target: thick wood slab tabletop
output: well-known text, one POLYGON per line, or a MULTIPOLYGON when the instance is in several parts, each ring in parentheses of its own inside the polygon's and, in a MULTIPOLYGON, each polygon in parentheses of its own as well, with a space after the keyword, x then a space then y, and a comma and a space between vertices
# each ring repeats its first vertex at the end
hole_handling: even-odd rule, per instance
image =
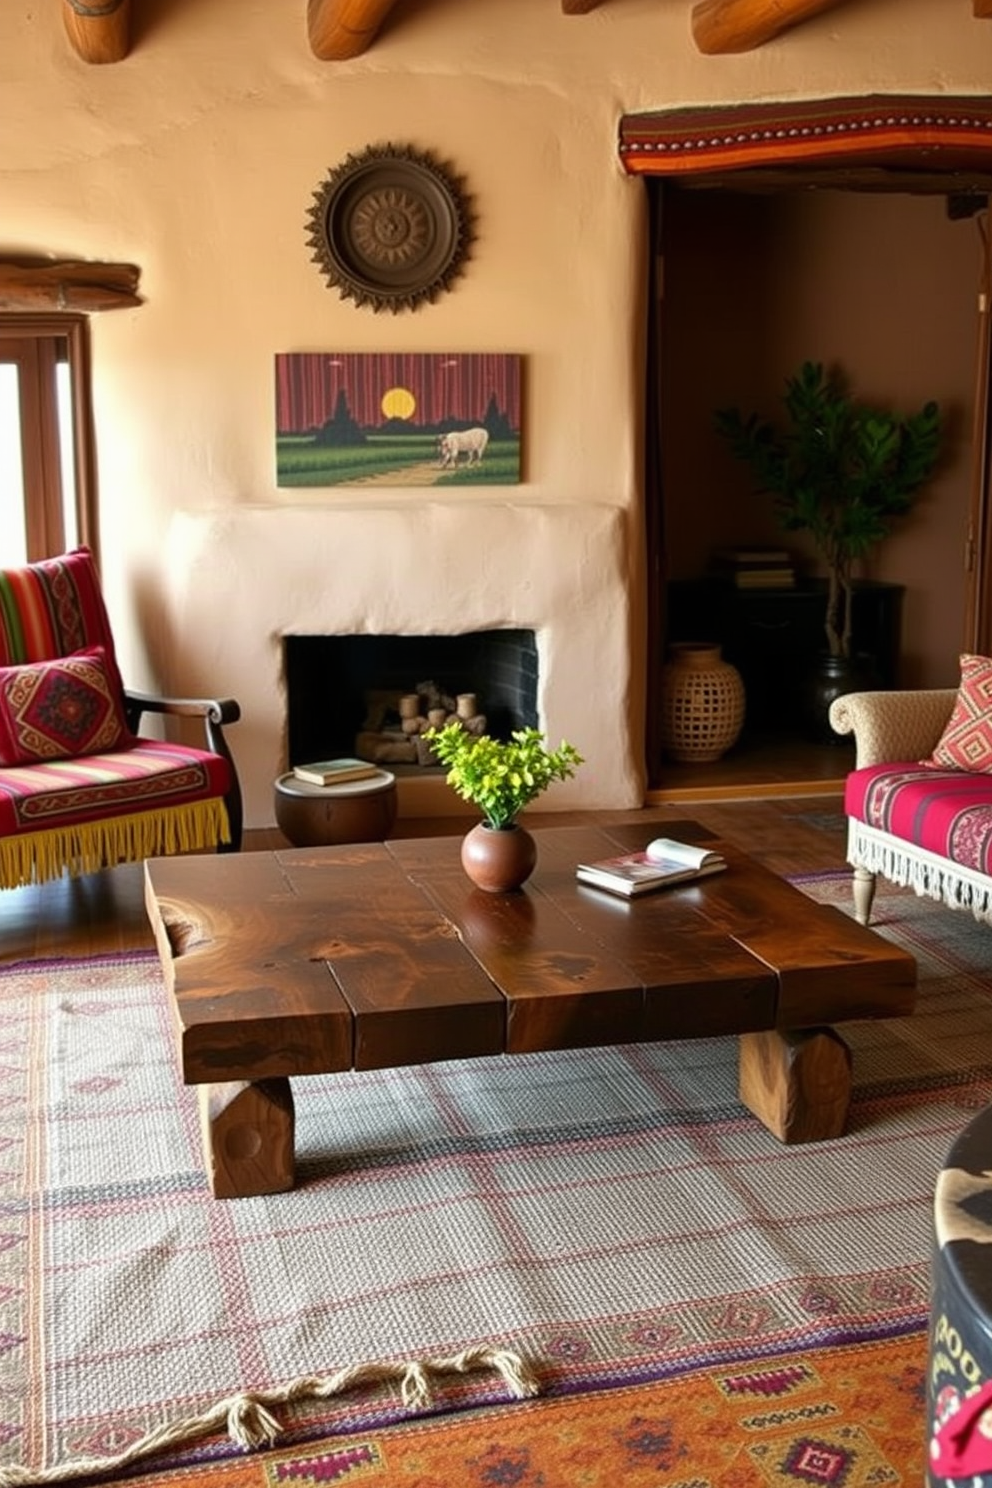
POLYGON ((198 1083, 389 1066, 488 1054, 817 1026, 854 1018, 904 1015, 915 1005, 915 960, 835 909, 818 905, 732 846, 688 821, 666 824, 665 834, 710 845, 728 857, 729 871, 628 901, 577 883, 575 863, 642 847, 659 831, 656 825, 565 826, 537 831, 538 867, 522 891, 498 896, 475 889, 460 868, 460 837, 438 837, 339 847, 155 859, 146 863, 146 903, 179 1017, 184 1079, 198 1083))

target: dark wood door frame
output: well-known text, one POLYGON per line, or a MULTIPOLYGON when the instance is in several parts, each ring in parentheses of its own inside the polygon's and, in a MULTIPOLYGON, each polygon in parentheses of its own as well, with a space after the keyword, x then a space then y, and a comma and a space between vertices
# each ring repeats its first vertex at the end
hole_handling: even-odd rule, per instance
POLYGON ((990 433, 992 426, 992 298, 992 248, 989 235, 988 204, 986 200, 982 226, 982 259, 978 292, 978 333, 976 355, 976 389, 972 437, 972 487, 965 557, 965 629, 963 649, 988 656, 992 643, 992 543, 990 539, 990 488, 992 484, 990 433))

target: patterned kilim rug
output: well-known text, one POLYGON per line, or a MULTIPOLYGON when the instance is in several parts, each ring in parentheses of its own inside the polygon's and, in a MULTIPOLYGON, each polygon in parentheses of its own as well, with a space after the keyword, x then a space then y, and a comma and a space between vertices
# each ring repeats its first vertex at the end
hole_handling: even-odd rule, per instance
MULTIPOLYGON (((976 1110, 992 1100, 991 932, 968 917, 896 890, 880 893, 876 926, 919 957, 922 1005, 911 1020, 844 1025, 855 1059, 855 1101, 848 1135, 834 1142, 784 1148, 736 1100, 736 1043, 731 1038, 468 1062, 297 1082, 299 1187, 290 1195, 215 1202, 203 1178, 195 1096, 178 1083, 169 1010, 155 957, 24 966, 0 970, 0 1484, 22 1480, 12 1466, 64 1478, 86 1459, 113 1457, 155 1428, 203 1416, 210 1430, 128 1468, 129 1477, 176 1472, 213 1483, 374 1480, 418 1485, 713 1484, 877 1484, 920 1481, 924 1452, 923 1383, 933 1188, 946 1151, 976 1110), (541 1397, 516 1404, 499 1370, 407 1377, 405 1385, 369 1376, 344 1393, 272 1408, 283 1431, 274 1449, 246 1454, 204 1414, 223 1398, 368 1365, 444 1359, 484 1347, 518 1354, 538 1379, 541 1397)), ((846 874, 804 880, 810 895, 849 907, 846 874)))

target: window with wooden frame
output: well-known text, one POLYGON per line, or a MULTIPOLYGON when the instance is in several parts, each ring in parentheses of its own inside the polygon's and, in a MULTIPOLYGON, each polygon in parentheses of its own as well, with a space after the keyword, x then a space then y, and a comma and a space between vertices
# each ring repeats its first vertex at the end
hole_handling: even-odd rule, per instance
POLYGON ((97 550, 97 522, 88 322, 85 314, 0 314, 0 566, 11 566, 60 553, 82 542, 97 550))

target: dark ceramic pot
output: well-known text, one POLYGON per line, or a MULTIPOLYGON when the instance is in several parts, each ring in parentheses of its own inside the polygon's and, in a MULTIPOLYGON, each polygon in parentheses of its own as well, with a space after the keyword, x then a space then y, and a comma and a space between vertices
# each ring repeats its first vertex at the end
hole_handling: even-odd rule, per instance
POLYGON ((849 740, 835 733, 829 722, 829 709, 834 699, 848 693, 878 688, 879 683, 872 659, 864 655, 848 658, 823 655, 806 679, 803 700, 803 715, 807 736, 817 743, 849 744, 849 740))
POLYGON ((461 861, 465 872, 477 887, 487 892, 504 892, 520 888, 534 870, 537 858, 536 844, 533 838, 519 823, 499 830, 480 822, 463 839, 461 850, 461 861))

